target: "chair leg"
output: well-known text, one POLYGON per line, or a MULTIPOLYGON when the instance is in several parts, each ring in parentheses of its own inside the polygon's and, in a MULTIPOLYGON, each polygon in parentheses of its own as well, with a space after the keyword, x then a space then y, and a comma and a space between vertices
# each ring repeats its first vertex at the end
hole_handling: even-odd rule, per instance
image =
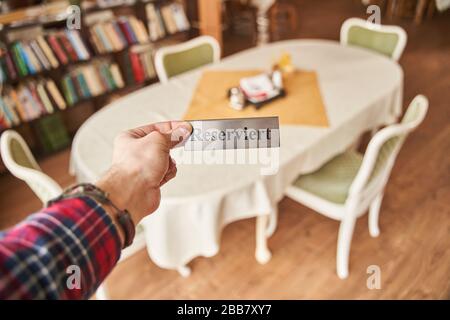
POLYGON ((272 213, 270 215, 268 224, 266 230, 266 235, 267 237, 271 237, 274 233, 277 227, 278 219, 278 208, 277 204, 275 204, 272 209, 272 213))
POLYGON ((427 7, 431 1, 427 0, 419 0, 416 7, 416 11, 414 21, 417 24, 421 24, 422 21, 427 7))
POLYGON ((97 289, 95 294, 96 298, 96 300, 109 300, 109 298, 107 292, 105 283, 102 283, 97 289))
POLYGON ((256 243, 255 258, 260 264, 264 264, 268 262, 271 258, 271 253, 268 248, 267 243, 267 234, 266 236, 268 222, 269 220, 269 215, 263 215, 256 218, 256 243))
POLYGON ((192 270, 191 269, 189 266, 185 265, 185 266, 178 267, 177 270, 182 277, 186 278, 190 276, 192 270))
POLYGON ((337 273, 339 278, 343 279, 347 278, 349 273, 348 269, 349 261, 349 256, 353 232, 356 218, 352 217, 345 217, 341 222, 339 231, 337 249, 337 273))
POLYGON ((378 237, 380 233, 379 226, 379 213, 383 197, 383 195, 381 192, 374 200, 371 204, 370 206, 369 213, 369 232, 372 237, 378 237))

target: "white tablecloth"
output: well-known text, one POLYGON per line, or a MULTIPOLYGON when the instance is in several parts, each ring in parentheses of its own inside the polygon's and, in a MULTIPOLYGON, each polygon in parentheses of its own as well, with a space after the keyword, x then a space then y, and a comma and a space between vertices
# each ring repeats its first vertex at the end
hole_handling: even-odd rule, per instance
MULTIPOLYGON (((179 163, 177 177, 163 187, 161 205, 157 212, 143 220, 148 251, 151 258, 160 267, 172 269, 184 265, 197 256, 212 256, 218 252, 221 229, 228 223, 241 219, 269 213, 272 206, 280 200, 286 187, 299 175, 316 169, 337 154, 343 151, 363 132, 395 120, 401 113, 403 82, 403 71, 397 63, 383 56, 359 48, 342 46, 337 42, 318 40, 295 40, 275 43, 262 47, 251 49, 223 59, 220 63, 208 68, 221 69, 244 69, 267 68, 282 52, 289 52, 297 68, 317 71, 321 92, 330 124, 329 128, 306 126, 282 126, 278 174, 266 176, 261 175, 259 165, 198 165, 179 163)), ((181 118, 188 106, 201 72, 197 70, 172 79, 168 84, 158 84, 145 88, 116 101, 98 112, 85 122, 76 135, 72 149, 71 167, 79 181, 94 181, 110 166, 113 137, 122 130, 153 122, 181 118)))

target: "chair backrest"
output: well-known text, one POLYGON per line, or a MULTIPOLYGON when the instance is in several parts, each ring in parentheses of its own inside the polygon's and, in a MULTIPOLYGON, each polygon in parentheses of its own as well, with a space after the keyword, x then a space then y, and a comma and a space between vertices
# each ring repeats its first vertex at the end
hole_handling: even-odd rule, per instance
POLYGON ((349 18, 342 24, 340 35, 340 43, 346 45, 354 45, 370 49, 390 57, 396 61, 400 58, 406 45, 407 39, 407 35, 404 29, 398 26, 389 26, 372 23, 362 19, 356 18, 349 18))
POLYGON ((216 62, 220 60, 221 52, 220 47, 216 39, 210 36, 201 36, 183 43, 165 47, 158 49, 155 55, 155 69, 160 81, 164 83, 168 81, 168 79, 179 74, 189 71, 207 64, 216 62))
POLYGON ((422 95, 418 95, 413 99, 405 113, 401 122, 385 127, 375 134, 369 143, 360 168, 349 190, 349 195, 347 200, 351 200, 364 198, 368 200, 382 191, 388 179, 398 153, 407 135, 419 125, 423 120, 428 109, 428 101, 426 97, 422 95))
POLYGON ((49 200, 61 194, 62 190, 60 186, 51 178, 42 172, 24 139, 15 131, 11 130, 7 130, 1 135, 0 142, 0 150, 2 159, 7 169, 16 177, 26 182, 29 186, 44 204, 49 200))

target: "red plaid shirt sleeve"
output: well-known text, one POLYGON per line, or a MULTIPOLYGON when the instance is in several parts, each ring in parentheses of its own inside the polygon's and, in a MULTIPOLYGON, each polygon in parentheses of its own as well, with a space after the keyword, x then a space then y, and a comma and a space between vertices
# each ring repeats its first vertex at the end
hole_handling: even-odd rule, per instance
POLYGON ((90 297, 116 264, 120 256, 121 249, 120 238, 111 218, 100 205, 89 197, 80 197, 61 201, 34 214, 11 229, 0 233, 0 299, 86 299, 90 297))

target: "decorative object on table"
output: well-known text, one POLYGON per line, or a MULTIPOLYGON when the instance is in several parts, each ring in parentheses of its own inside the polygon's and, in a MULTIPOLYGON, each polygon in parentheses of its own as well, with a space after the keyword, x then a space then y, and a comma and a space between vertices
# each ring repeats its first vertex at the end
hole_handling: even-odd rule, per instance
POLYGON ((283 87, 282 76, 281 71, 275 70, 271 73, 263 73, 253 76, 241 78, 239 82, 239 87, 234 87, 229 90, 230 106, 238 110, 242 110, 246 102, 253 104, 257 109, 277 98, 285 96, 285 91, 283 87), (243 95, 243 101, 241 100, 243 95))
POLYGON ((342 25, 340 33, 340 42, 344 45, 354 45, 370 49, 390 57, 397 62, 400 58, 407 43, 407 35, 404 29, 398 26, 391 26, 372 23, 360 18, 349 18, 342 25))
POLYGON ((338 238, 336 267, 339 278, 343 279, 348 277, 348 268, 351 240, 356 219, 361 216, 369 210, 369 232, 372 237, 377 237, 379 233, 378 218, 385 187, 397 156, 408 134, 414 130, 422 123, 428 108, 428 101, 426 97, 419 95, 412 101, 400 123, 390 125, 384 128, 374 135, 369 144, 364 155, 362 155, 355 151, 347 151, 335 157, 315 172, 301 176, 286 191, 287 196, 330 218, 340 221, 340 228, 338 238))
POLYGON ((322 98, 316 73, 309 71, 302 71, 298 70, 283 75, 283 86, 288 94, 272 101, 263 107, 258 109, 251 105, 244 108, 238 111, 230 107, 230 102, 226 92, 230 89, 237 86, 242 78, 250 77, 259 75, 264 71, 260 70, 249 70, 245 71, 239 70, 232 71, 218 70, 212 70, 204 72, 198 82, 189 107, 183 119, 205 119, 247 117, 279 116, 281 124, 307 125, 328 127, 328 118, 322 98))
POLYGON ((289 53, 285 52, 280 55, 279 59, 275 61, 273 68, 274 69, 279 69, 281 72, 286 73, 290 73, 294 71, 295 69, 294 65, 293 65, 291 56, 289 53))
POLYGON ((234 87, 230 89, 229 93, 230 107, 236 110, 241 110, 244 108, 245 104, 245 96, 242 90, 238 87, 234 87))

